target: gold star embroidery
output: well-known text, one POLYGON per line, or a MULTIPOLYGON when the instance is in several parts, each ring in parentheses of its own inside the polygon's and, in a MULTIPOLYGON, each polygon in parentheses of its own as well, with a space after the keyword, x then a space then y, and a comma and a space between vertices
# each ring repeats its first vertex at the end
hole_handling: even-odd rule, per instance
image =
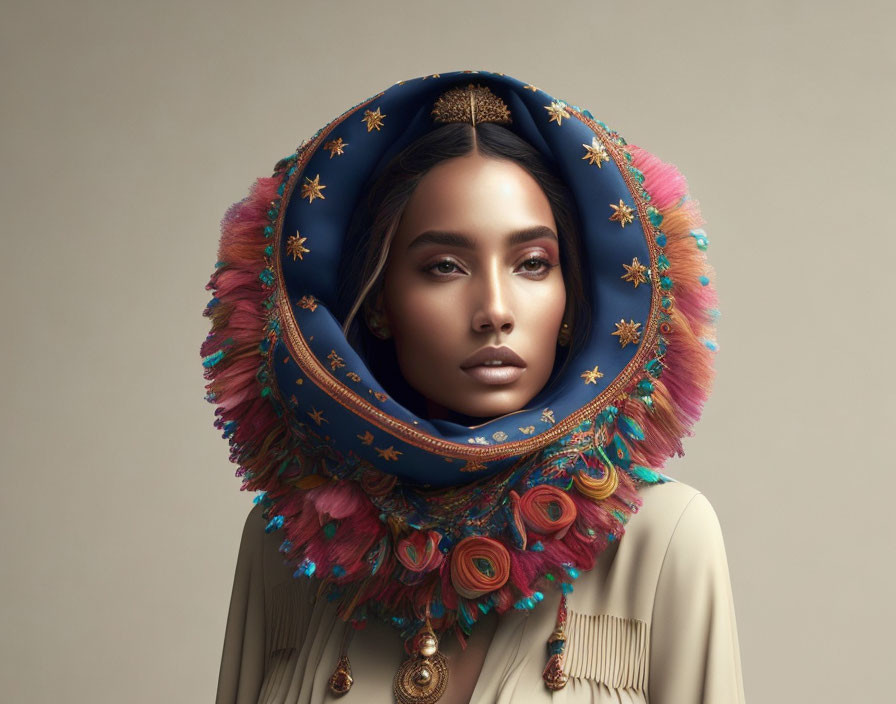
POLYGON ((560 101, 555 101, 549 106, 545 106, 545 108, 550 114, 549 122, 557 122, 558 125, 562 125, 562 118, 570 118, 570 114, 566 110, 566 104, 560 101))
POLYGON ((397 460, 399 455, 403 454, 402 452, 395 450, 393 446, 390 445, 388 448, 382 449, 375 447, 375 450, 381 458, 388 461, 392 461, 397 460))
POLYGON ((631 264, 632 265, 622 264, 627 273, 619 277, 634 284, 636 289, 640 283, 647 283, 647 279, 645 275, 647 268, 639 262, 638 258, 634 257, 631 264))
POLYGON ((368 109, 365 111, 362 119, 366 124, 368 132, 371 132, 375 128, 378 132, 383 125, 383 120, 386 115, 382 114, 379 107, 378 107, 375 112, 368 109))
POLYGON ((361 377, 355 372, 347 372, 346 375, 349 379, 355 382, 359 382, 361 381, 361 377))
POLYGON ((331 370, 335 371, 337 368, 345 366, 343 358, 341 358, 336 352, 334 348, 328 355, 327 358, 330 362, 331 370))
POLYGON ((530 90, 533 92, 535 92, 539 90, 536 86, 529 84, 528 84, 524 86, 524 89, 530 90))
POLYGON ((301 308, 309 310, 312 312, 316 311, 317 304, 314 296, 310 295, 306 295, 299 299, 298 304, 301 308))
POLYGON ((328 141, 324 145, 324 149, 330 152, 330 160, 336 155, 342 155, 344 152, 344 148, 349 144, 344 142, 340 136, 338 139, 328 141))
POLYGON ((579 375, 585 380, 585 384, 596 384, 597 379, 602 377, 605 375, 599 371, 598 364, 591 370, 586 370, 583 374, 579 375))
POLYGON ((303 383, 303 378, 297 378, 295 382, 298 385, 302 385, 303 383))
POLYGON ((363 435, 357 435, 363 445, 371 445, 374 439, 373 435, 370 431, 366 431, 363 435))
POLYGON ((320 184, 319 179, 320 177, 318 173, 313 180, 305 176, 306 183, 302 185, 300 198, 304 198, 308 197, 310 203, 316 198, 325 199, 325 197, 321 191, 327 186, 320 184))
POLYGON ((548 409, 544 409, 541 415, 541 421, 544 422, 553 424, 556 422, 554 416, 552 409, 546 408, 548 409))
POLYGON ((535 426, 531 425, 523 427, 519 427, 520 432, 521 432, 526 435, 532 434, 535 430, 535 426))
POLYGON ((300 237, 299 231, 297 230, 295 235, 289 237, 287 241, 287 253, 292 256, 294 261, 297 259, 303 260, 303 254, 311 251, 303 246, 308 237, 300 237))
POLYGON ((323 416, 323 411, 320 411, 312 407, 314 412, 308 412, 308 414, 317 425, 320 426, 322 422, 329 422, 323 416))
POLYGON ((374 397, 378 400, 382 402, 387 401, 388 397, 385 393, 377 391, 373 393, 374 397))
POLYGON ((610 161, 610 158, 603 144, 595 137, 593 137, 591 145, 583 144, 581 145, 585 147, 586 153, 582 158, 584 160, 588 160, 590 165, 595 165, 599 168, 603 167, 601 163, 610 161))
POLYGON ((423 78, 424 80, 428 78, 439 78, 440 76, 440 74, 436 73, 428 76, 424 76, 423 78))
POLYGON ((622 318, 619 323, 614 323, 617 329, 612 335, 618 335, 621 347, 625 347, 629 342, 638 343, 640 334, 637 328, 640 327, 641 323, 637 323, 631 320, 627 323, 622 318))
POLYGON ((468 460, 465 465, 460 468, 460 471, 465 472, 471 472, 480 471, 486 468, 486 465, 477 461, 473 460, 468 460))
POLYGON ((608 220, 619 222, 622 227, 634 221, 633 211, 621 198, 618 205, 610 204, 610 206, 614 211, 608 220))

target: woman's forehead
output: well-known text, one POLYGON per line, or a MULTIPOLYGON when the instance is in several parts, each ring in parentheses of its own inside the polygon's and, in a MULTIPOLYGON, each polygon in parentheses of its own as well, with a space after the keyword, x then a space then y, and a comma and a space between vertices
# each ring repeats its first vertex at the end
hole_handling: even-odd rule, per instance
MULTIPOLYGON (((525 169, 511 161, 472 156, 451 159, 430 170, 422 179, 412 194, 404 211, 396 235, 400 244, 409 245, 426 232, 452 233, 475 239, 484 236, 506 238, 522 231, 540 227, 556 232, 555 224, 550 202, 538 183, 525 169)), ((437 238, 430 237, 422 240, 432 242, 437 238)), ((463 245, 463 240, 458 240, 456 244, 463 245)))

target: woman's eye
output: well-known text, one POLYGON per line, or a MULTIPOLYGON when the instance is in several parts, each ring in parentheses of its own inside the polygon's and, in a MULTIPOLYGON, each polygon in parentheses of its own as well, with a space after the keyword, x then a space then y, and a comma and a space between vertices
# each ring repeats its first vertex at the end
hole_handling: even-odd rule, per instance
POLYGON ((541 273, 550 268, 550 262, 545 259, 538 257, 531 257, 523 262, 521 266, 523 270, 529 273, 541 273))
POLYGON ((446 260, 441 260, 429 266, 425 267, 425 271, 437 274, 450 274, 459 270, 456 263, 450 260, 444 259, 446 260))

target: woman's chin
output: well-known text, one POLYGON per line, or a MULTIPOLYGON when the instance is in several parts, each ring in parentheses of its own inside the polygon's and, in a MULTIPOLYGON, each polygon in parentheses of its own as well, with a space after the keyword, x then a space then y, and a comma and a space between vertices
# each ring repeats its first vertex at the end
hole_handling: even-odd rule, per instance
POLYGON ((430 419, 450 420, 465 425, 478 425, 489 421, 501 416, 519 411, 531 400, 531 396, 527 394, 520 394, 519 390, 512 391, 508 390, 497 391, 493 389, 485 392, 467 392, 461 399, 445 398, 435 401, 430 401, 428 405, 430 419))

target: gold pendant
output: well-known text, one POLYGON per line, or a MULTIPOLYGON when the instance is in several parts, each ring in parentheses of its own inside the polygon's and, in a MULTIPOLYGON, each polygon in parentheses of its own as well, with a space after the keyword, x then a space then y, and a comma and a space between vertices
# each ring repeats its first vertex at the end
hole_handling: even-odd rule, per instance
POLYGON ((448 677, 447 659, 438 650, 438 641, 428 623, 414 638, 413 647, 414 653, 399 668, 393 681, 393 693, 398 704, 433 704, 441 698, 447 685, 448 677))
POLYGON ((336 668, 329 679, 328 684, 330 690, 334 695, 341 696, 348 692, 352 688, 353 680, 350 664, 347 655, 342 655, 339 660, 336 668))
POLYGON ((447 660, 443 654, 437 652, 429 657, 413 656, 403 663, 396 674, 393 685, 394 694, 398 704, 433 704, 441 698, 447 684, 448 676, 447 660))

